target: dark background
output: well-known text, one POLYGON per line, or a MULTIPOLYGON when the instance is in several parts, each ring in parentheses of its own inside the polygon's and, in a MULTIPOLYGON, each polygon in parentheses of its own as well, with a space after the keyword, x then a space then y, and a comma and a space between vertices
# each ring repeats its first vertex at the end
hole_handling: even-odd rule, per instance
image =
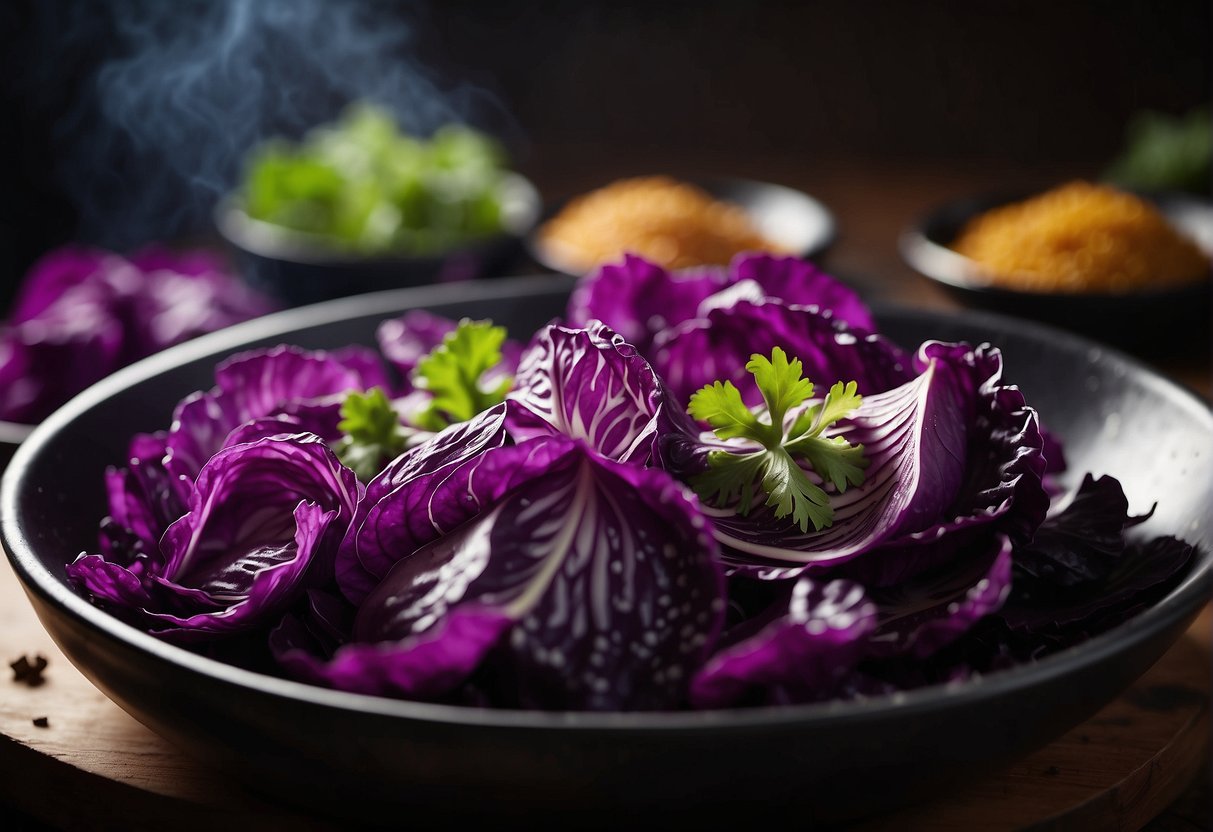
MULTIPOLYGON (((1132 113, 1148 108, 1177 114, 1210 99, 1211 14, 1209 2, 849 2, 477 2, 296 4, 290 10, 315 7, 320 23, 313 39, 292 42, 288 25, 253 42, 260 90, 290 95, 290 106, 242 108, 249 85, 220 64, 231 87, 205 101, 208 120, 199 128, 151 105, 135 111, 132 130, 165 130, 134 140, 106 119, 99 77, 105 68, 159 42, 171 55, 207 54, 210 32, 241 15, 278 14, 276 2, 15 2, 1 6, 0 147, 9 168, 0 209, 0 303, 32 260, 50 247, 75 239, 122 249, 157 240, 207 237, 209 204, 237 175, 241 147, 233 147, 202 188, 190 168, 222 139, 237 144, 277 133, 293 134, 337 113, 353 92, 381 80, 413 87, 386 74, 406 65, 450 105, 450 111, 500 136, 549 198, 639 171, 755 175, 773 167, 813 172, 839 165, 989 167, 1005 179, 1020 169, 1074 170, 1075 175, 1094 175, 1114 156, 1132 113), (400 26, 408 32, 402 43, 361 50, 358 42, 400 26), (356 21, 350 31, 324 21, 333 14, 356 21)), ((165 78, 164 101, 191 108, 193 88, 172 73, 152 67, 135 78, 165 78)))

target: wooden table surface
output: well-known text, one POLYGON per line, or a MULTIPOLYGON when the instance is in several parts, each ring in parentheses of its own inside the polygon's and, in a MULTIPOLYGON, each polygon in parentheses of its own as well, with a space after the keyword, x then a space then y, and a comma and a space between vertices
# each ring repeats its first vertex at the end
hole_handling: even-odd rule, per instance
MULTIPOLYGON (((105 828, 193 828, 329 829, 328 823, 266 803, 187 758, 116 707, 69 665, 42 630, 6 564, 0 567, 0 656, 8 662, 27 652, 50 657, 46 684, 33 689, 3 678, 0 683, 0 810, 7 806, 19 824, 72 828, 88 817, 90 826, 105 828), (34 718, 47 716, 48 727, 35 727, 34 718), (132 825, 130 807, 137 806, 139 823, 132 825)), ((1207 609, 1183 640, 1132 689, 1091 720, 1006 771, 961 790, 947 799, 864 825, 860 829, 973 829, 974 817, 984 817, 983 828, 1136 829, 1147 823, 1156 832, 1210 828, 1208 768, 1189 785, 1209 753, 1210 613, 1207 609)), ((634 153, 624 165, 608 158, 592 170, 553 152, 544 167, 529 171, 549 197, 580 191, 621 175, 662 171, 678 175, 735 174, 785 183, 813 194, 835 211, 842 233, 826 260, 826 268, 853 282, 871 298, 941 309, 959 309, 954 300, 904 266, 896 251, 896 236, 924 207, 958 195, 1010 185, 1042 187, 1087 171, 993 169, 988 166, 909 167, 894 163, 833 163, 767 158, 726 166, 713 159, 655 157, 642 165, 634 153)), ((1211 389, 1209 351, 1150 360, 1159 370, 1209 398, 1211 389)))

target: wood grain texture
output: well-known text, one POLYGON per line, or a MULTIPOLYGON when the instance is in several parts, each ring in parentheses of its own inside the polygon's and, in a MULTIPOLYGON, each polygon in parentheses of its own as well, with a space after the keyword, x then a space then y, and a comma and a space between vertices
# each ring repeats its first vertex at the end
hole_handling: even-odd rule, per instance
MULTIPOLYGON (((328 830, 331 824, 258 799, 219 773, 191 760, 121 710, 88 682, 60 653, 40 625, 6 561, 0 567, 0 654, 8 663, 22 655, 41 654, 49 659, 44 684, 34 688, 13 681, 8 671, 0 685, 0 802, 44 823, 63 828, 159 829, 171 823, 174 829, 255 829, 328 830), (34 718, 47 716, 49 727, 35 727, 34 718)), ((859 825, 862 832, 890 829, 917 831, 1045 829, 1050 830, 1135 830, 1156 816, 1189 786, 1209 750, 1210 659, 1209 609, 1185 636, 1145 677, 1092 719, 1003 772, 958 789, 942 799, 859 825)))

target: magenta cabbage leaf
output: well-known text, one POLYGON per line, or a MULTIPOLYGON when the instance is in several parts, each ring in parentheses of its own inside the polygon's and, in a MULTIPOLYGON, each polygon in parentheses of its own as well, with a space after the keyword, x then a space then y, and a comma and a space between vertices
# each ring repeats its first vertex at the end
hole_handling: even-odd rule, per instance
POLYGON ((987 549, 965 552, 952 566, 876 592, 854 581, 801 576, 798 580, 781 582, 776 601, 726 634, 724 647, 709 660, 692 684, 692 702, 698 707, 812 702, 830 698, 886 693, 904 686, 880 681, 883 676, 897 676, 897 662, 904 656, 918 663, 932 657, 967 634, 1003 606, 1011 589, 1011 544, 1005 536, 998 536, 987 549))
POLYGON ((203 252, 175 253, 153 248, 127 259, 106 251, 69 247, 49 253, 31 268, 18 292, 7 324, 0 329, 0 420, 35 423, 79 391, 129 363, 186 340, 272 311, 272 304, 229 273, 218 260, 203 252))
POLYGON ((377 355, 366 349, 353 347, 330 352, 308 351, 295 347, 283 346, 236 355, 220 364, 216 370, 216 388, 194 394, 178 404, 166 442, 165 465, 173 474, 192 478, 212 455, 226 446, 230 433, 250 420, 284 415, 294 417, 285 422, 283 431, 302 428, 331 441, 339 438, 340 407, 347 393, 389 384, 377 355))
MULTIPOLYGON (((567 318, 573 326, 585 326, 594 320, 602 321, 651 359, 655 338, 665 330, 688 320, 704 317, 707 309, 730 304, 733 298, 744 297, 751 300, 772 299, 800 305, 812 305, 824 313, 865 331, 874 328, 869 311, 854 291, 800 258, 755 254, 741 254, 726 268, 708 267, 672 273, 635 255, 625 255, 623 263, 606 265, 579 283, 570 301, 567 318)), ((769 353, 769 348, 752 350, 769 353)))
POLYGON ((716 381, 729 381, 741 391, 743 400, 751 406, 761 404, 761 396, 744 366, 752 354, 770 355, 777 346, 803 363, 805 377, 828 383, 837 380, 856 381, 859 393, 865 396, 897 387, 914 377, 910 356, 882 336, 853 328, 815 309, 769 300, 740 300, 733 304, 711 309, 707 314, 663 331, 653 344, 652 359, 654 368, 676 401, 686 402, 695 391, 716 381))
POLYGON ((661 397, 658 380, 651 367, 624 338, 598 322, 591 322, 584 330, 552 325, 539 330, 522 359, 513 390, 508 395, 507 430, 518 441, 542 435, 559 434, 585 441, 599 453, 608 458, 626 462, 648 463, 656 433, 661 397))
POLYGON ((105 604, 118 607, 163 636, 185 640, 243 631, 275 620, 298 597, 309 581, 322 583, 331 572, 335 549, 361 495, 357 480, 319 437, 307 433, 262 439, 247 445, 233 445, 219 452, 202 467, 189 495, 188 511, 169 526, 160 543, 161 560, 137 571, 99 555, 83 555, 68 567, 68 577, 105 604))
MULTIPOLYGON (((840 421, 836 433, 854 445, 862 445, 868 464, 863 485, 830 497, 834 521, 825 529, 805 531, 793 523, 776 518, 768 505, 742 513, 740 505, 705 506, 703 511, 714 518, 717 540, 725 547, 724 558, 736 568, 763 577, 793 577, 783 566, 830 565, 849 560, 901 534, 920 530, 933 524, 956 497, 964 471, 969 412, 976 391, 966 385, 966 375, 947 361, 928 360, 921 375, 900 387, 865 397, 857 411, 840 421)), ((723 445, 718 439, 683 433, 662 443, 669 469, 682 476, 707 468, 706 456, 723 445)))
POLYGON ((760 616, 750 621, 743 636, 731 634, 732 643, 714 655, 692 682, 691 699, 696 707, 717 708, 748 700, 759 704, 774 698, 793 701, 808 701, 832 694, 843 680, 849 678, 867 650, 869 637, 877 625, 878 609, 859 584, 845 580, 819 581, 806 576, 788 583, 787 596, 760 616))
MULTIPOLYGON (((508 485, 513 473, 499 470, 492 450, 501 448, 509 440, 504 427, 506 404, 483 412, 471 420, 453 425, 398 457, 367 485, 366 491, 338 553, 336 573, 338 587, 349 600, 360 603, 397 562, 475 516, 508 485), (489 481, 481 488, 472 487, 473 477, 480 481, 482 467, 489 481)), ((531 462, 524 457, 516 461, 524 466, 542 466, 542 459, 531 462)))
POLYGON ((350 690, 432 698, 448 693, 476 668, 502 679, 493 689, 503 705, 578 710, 657 709, 675 707, 685 699, 689 681, 718 638, 724 610, 723 580, 709 531, 687 491, 662 471, 613 462, 564 437, 546 436, 484 454, 497 460, 493 474, 469 481, 469 490, 495 493, 502 478, 531 467, 472 520, 397 563, 360 606, 351 642, 326 661, 292 645, 290 629, 278 633, 277 648, 283 662, 315 680, 350 690))

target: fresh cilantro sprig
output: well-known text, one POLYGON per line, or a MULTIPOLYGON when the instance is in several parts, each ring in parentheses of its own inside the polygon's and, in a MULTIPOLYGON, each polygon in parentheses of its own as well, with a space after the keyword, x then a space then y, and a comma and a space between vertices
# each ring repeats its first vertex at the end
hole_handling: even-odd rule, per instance
POLYGON ((409 433, 400 423, 399 417, 382 388, 374 387, 365 393, 353 392, 348 394, 340 410, 342 421, 337 425, 344 435, 334 448, 342 463, 354 471, 361 480, 368 481, 381 471, 387 463, 403 452, 408 445, 409 433))
POLYGON ((463 319, 454 331, 446 335, 443 342, 418 362, 412 373, 413 385, 432 394, 427 409, 409 417, 412 423, 425 430, 438 431, 452 424, 469 420, 479 413, 503 401, 514 380, 508 374, 487 387, 483 377, 501 362, 506 330, 487 321, 474 321, 463 319))
POLYGON ((765 504, 774 508, 776 518, 790 516, 802 531, 825 529, 834 520, 827 492, 811 480, 797 460, 804 460, 825 481, 831 483, 840 492, 863 483, 866 461, 862 445, 850 445, 842 436, 824 437, 825 430, 861 405, 856 382, 834 384, 823 400, 805 409, 785 429, 788 413, 813 397, 814 385, 802 375, 803 363, 798 359, 789 360, 783 349, 775 347, 770 358, 755 353, 746 365, 766 404, 766 420, 745 405, 737 388, 729 381, 710 383, 692 395, 688 411, 692 417, 707 422, 721 440, 740 438, 759 444, 759 449, 715 450, 708 454, 708 469, 692 478, 691 484, 702 500, 719 505, 738 500, 738 513, 749 514, 759 490, 766 494, 765 504))

